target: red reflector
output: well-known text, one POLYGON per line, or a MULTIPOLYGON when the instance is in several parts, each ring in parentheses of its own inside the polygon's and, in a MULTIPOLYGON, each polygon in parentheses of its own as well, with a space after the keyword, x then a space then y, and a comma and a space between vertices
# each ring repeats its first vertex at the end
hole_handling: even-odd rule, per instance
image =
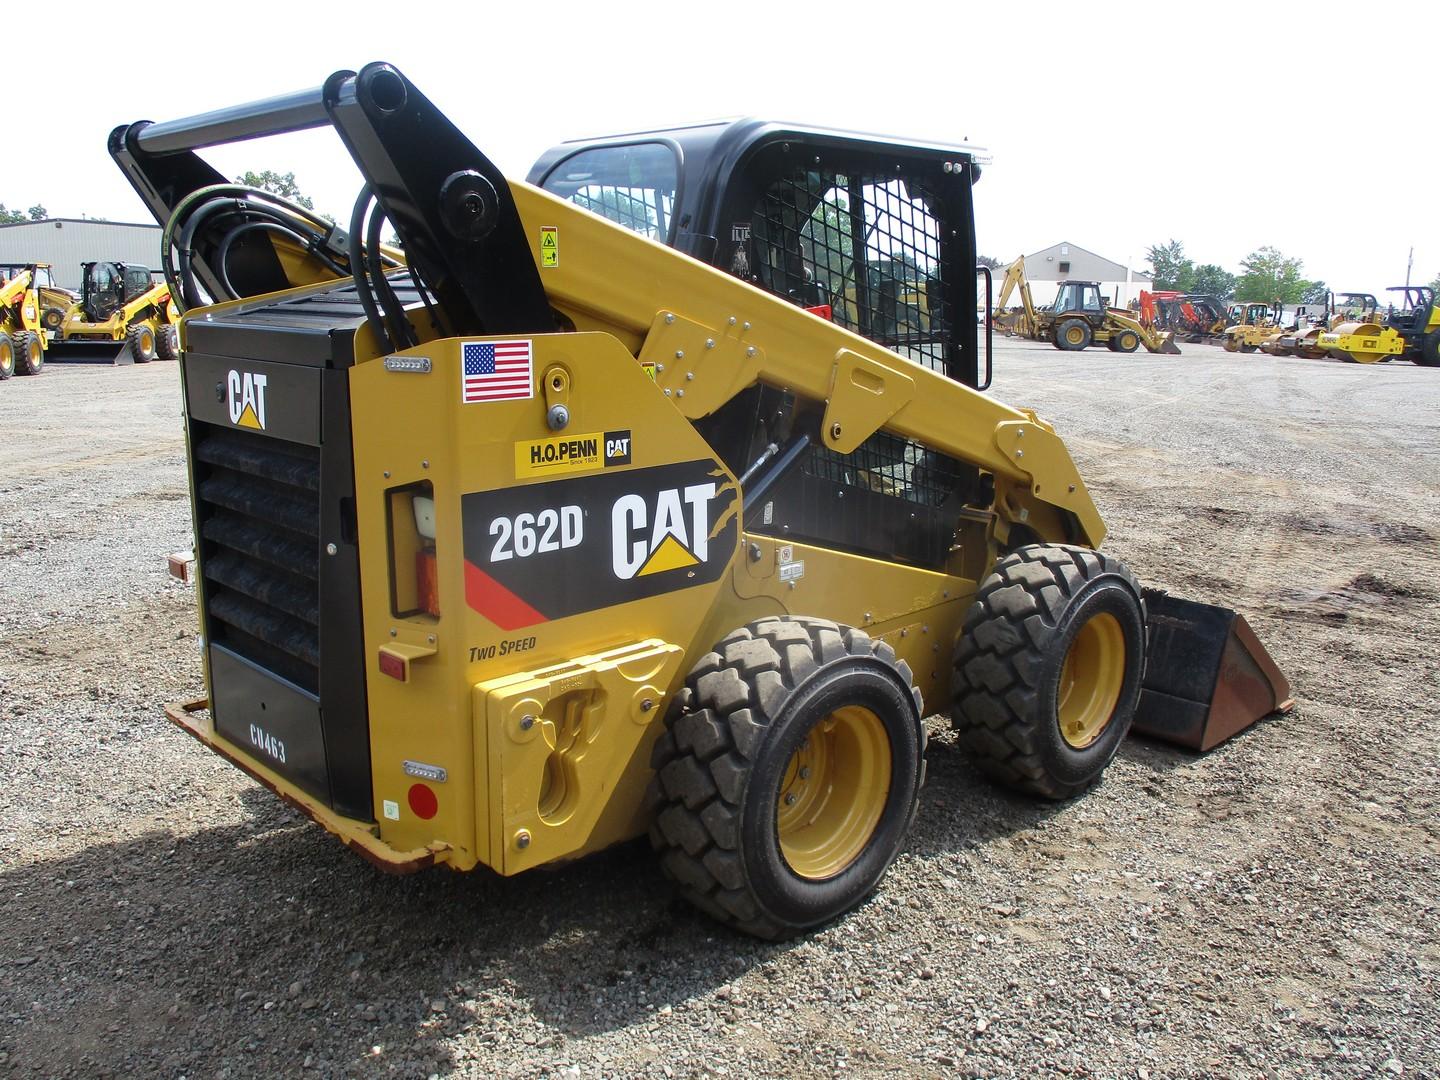
POLYGON ((438 576, 435 551, 421 549, 416 555, 417 594, 419 607, 424 611, 434 617, 440 617, 438 586, 438 576))
POLYGON ((805 310, 829 321, 833 321, 833 306, 829 304, 818 305, 806 307, 805 310))
POLYGON ((403 682, 407 679, 406 662, 400 657, 387 652, 382 649, 379 654, 379 666, 382 673, 403 682))
POLYGON ((408 795, 408 803, 411 810, 417 817, 427 820, 433 818, 438 810, 438 800, 434 792, 426 784, 416 783, 409 788, 408 795))

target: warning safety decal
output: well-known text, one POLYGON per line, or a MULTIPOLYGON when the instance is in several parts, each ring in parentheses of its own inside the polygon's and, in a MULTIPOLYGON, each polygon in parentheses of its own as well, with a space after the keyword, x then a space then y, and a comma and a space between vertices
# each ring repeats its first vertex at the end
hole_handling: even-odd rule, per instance
POLYGON ((468 494, 462 500, 467 605, 506 631, 715 581, 729 562, 737 544, 737 488, 716 462, 702 460, 468 494))

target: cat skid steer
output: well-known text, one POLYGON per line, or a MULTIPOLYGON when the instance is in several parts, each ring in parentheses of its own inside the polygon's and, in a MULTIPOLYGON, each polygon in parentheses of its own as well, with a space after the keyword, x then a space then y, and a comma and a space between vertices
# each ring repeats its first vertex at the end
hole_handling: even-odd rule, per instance
POLYGON ((183 120, 116 128, 109 149, 181 256, 166 272, 184 313, 182 365, 208 698, 169 708, 172 719, 386 870, 487 866, 508 875, 589 853, 647 832, 680 892, 719 921, 773 939, 829 921, 870 895, 901 848, 921 793, 928 712, 947 712, 980 765, 998 780, 1046 798, 1070 798, 1097 782, 1136 717, 1193 745, 1286 705, 1286 683, 1233 615, 1147 593, 1119 560, 1098 550, 1106 528, 1066 448, 1049 423, 977 392, 987 366, 977 347, 972 151, 745 120, 568 144, 546 154, 526 184, 507 179, 396 69, 377 63, 331 76, 321 88, 183 120), (198 147, 332 125, 365 181, 347 230, 265 193, 233 186, 194 153, 198 147), (403 241, 404 265, 378 243, 388 227, 403 241), (826 313, 820 289, 846 303, 826 313))

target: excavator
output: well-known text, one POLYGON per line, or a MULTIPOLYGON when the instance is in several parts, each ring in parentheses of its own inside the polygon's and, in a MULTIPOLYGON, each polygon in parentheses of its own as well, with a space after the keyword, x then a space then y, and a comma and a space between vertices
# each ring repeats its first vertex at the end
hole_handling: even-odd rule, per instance
POLYGON ((1177 338, 1194 343, 1221 338, 1227 323, 1225 303, 1220 298, 1205 294, 1190 294, 1173 291, 1142 291, 1140 295, 1140 322, 1155 329, 1172 331, 1177 338))
POLYGON ((975 321, 974 149, 746 119, 559 144, 536 161, 528 182, 510 180, 395 66, 375 63, 331 75, 320 87, 184 119, 117 126, 109 152, 164 231, 165 274, 181 315, 181 364, 205 695, 167 707, 171 720, 379 867, 401 873, 439 865, 517 875, 646 835, 680 896, 729 927, 770 940, 805 933, 865 901, 900 853, 920 802, 928 715, 946 713, 967 753, 997 782, 1045 799, 1070 800, 1095 785, 1132 729, 1203 751, 1289 703, 1289 685, 1237 613, 1148 590, 1103 543, 1107 528, 1054 425, 981 392, 989 365, 975 321), (333 128, 362 177, 347 229, 268 192, 229 183, 196 150, 309 128, 333 128), (903 271, 871 275, 876 235, 903 271), (813 311, 819 282, 855 310, 813 311), (906 280, 925 282, 924 318, 906 280))
POLYGON ((1180 354, 1172 332, 1158 330, 1146 325, 1131 312, 1105 305, 1097 282, 1067 280, 1059 283, 1055 302, 1047 309, 1035 308, 1022 255, 1008 266, 995 305, 997 311, 1003 310, 1017 290, 1021 301, 1020 310, 993 316, 994 324, 1020 336, 1036 340, 1047 340, 1063 351, 1080 351, 1092 344, 1103 345, 1116 352, 1132 353, 1142 345, 1152 353, 1180 354))

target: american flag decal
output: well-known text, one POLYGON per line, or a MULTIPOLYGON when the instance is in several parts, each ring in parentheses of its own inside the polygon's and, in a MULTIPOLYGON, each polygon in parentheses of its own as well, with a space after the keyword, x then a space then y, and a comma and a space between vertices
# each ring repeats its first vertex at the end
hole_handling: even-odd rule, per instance
POLYGON ((528 340, 463 342, 461 346, 462 370, 462 403, 471 403, 484 401, 526 399, 533 398, 533 367, 532 342, 528 340))

